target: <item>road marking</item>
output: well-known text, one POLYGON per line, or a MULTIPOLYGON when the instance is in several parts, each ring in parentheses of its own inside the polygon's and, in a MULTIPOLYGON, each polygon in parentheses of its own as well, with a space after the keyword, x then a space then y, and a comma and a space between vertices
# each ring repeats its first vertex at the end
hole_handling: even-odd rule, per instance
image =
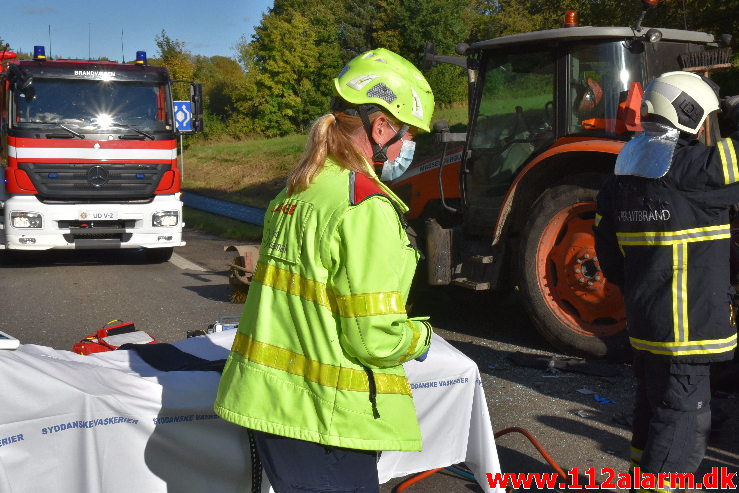
POLYGON ((181 269, 186 270, 192 270, 201 272, 205 272, 206 269, 194 263, 175 253, 173 253, 169 261, 170 262, 181 269))

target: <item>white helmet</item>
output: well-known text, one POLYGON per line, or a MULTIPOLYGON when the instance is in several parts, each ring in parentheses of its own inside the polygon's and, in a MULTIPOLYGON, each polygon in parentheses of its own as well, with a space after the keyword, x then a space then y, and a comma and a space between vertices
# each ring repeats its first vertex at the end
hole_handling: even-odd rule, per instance
POLYGON ((650 83, 645 90, 642 102, 642 116, 657 115, 662 117, 679 130, 692 134, 697 134, 707 116, 720 108, 716 91, 698 75, 689 72, 677 71, 662 74, 650 83))

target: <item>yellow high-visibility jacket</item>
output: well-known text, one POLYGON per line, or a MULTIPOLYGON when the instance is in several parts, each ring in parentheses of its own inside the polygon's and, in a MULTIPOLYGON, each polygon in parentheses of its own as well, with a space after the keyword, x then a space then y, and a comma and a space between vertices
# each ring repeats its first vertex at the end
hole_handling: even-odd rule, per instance
POLYGON ((421 450, 421 437, 411 392, 402 364, 423 354, 429 347, 432 331, 427 319, 408 319, 405 304, 420 253, 408 241, 403 214, 408 208, 378 180, 343 169, 330 160, 308 189, 288 197, 284 190, 271 202, 266 214, 260 257, 231 352, 222 375, 214 411, 224 419, 255 430, 328 445, 367 450, 421 450))

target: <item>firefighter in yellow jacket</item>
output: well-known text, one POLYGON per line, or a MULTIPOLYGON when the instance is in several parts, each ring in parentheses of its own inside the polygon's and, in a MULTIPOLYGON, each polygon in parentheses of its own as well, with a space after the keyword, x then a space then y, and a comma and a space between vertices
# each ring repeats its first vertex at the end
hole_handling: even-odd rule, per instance
POLYGON ((270 203, 266 216, 259 260, 235 340, 220 383, 214 410, 223 418, 250 429, 267 476, 276 491, 379 491, 376 450, 421 450, 420 432, 410 388, 401 363, 426 357, 433 331, 425 318, 408 318, 405 305, 419 255, 407 236, 404 215, 408 208, 380 181, 399 177, 411 162, 416 131, 428 131, 434 106, 432 90, 423 76, 409 61, 386 49, 376 49, 352 59, 334 80, 336 93, 331 112, 318 119, 311 131, 306 153, 288 177, 287 187, 270 203))

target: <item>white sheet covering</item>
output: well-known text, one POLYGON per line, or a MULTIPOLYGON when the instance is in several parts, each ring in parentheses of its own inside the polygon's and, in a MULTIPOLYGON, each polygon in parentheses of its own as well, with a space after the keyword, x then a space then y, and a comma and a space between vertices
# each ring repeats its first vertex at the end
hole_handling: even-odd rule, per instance
MULTIPOLYGON (((23 345, 15 351, 0 351, 0 493, 54 492, 59 493, 189 493, 213 493, 250 492, 251 470, 248 437, 242 428, 219 419, 211 409, 220 376, 217 372, 161 372, 151 367, 130 351, 116 351, 85 356, 41 346, 23 345)), ((476 364, 435 334, 427 361, 406 363, 423 435, 423 452, 384 452, 378 465, 380 481, 465 461, 484 490, 491 491, 484 473, 500 472, 491 423, 476 364)), ((179 349, 209 360, 225 358, 233 340, 234 330, 176 342, 179 349)), ((265 478, 262 491, 270 490, 265 478)))

